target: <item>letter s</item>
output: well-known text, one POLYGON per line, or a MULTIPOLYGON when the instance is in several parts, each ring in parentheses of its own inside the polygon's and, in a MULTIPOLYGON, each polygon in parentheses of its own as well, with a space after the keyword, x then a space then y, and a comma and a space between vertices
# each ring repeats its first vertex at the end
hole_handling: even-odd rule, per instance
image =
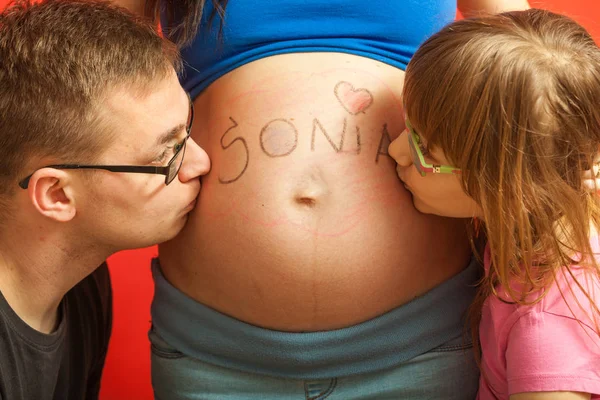
POLYGON ((246 140, 242 137, 237 137, 232 140, 229 144, 225 144, 224 141, 225 136, 233 129, 237 127, 238 125, 236 121, 230 117, 229 118, 233 124, 232 126, 228 128, 222 136, 220 142, 222 149, 225 150, 232 146, 237 142, 240 142, 244 147, 246 157, 242 171, 236 176, 234 178, 226 179, 219 177, 219 182, 222 184, 227 184, 232 183, 238 180, 245 172, 248 166, 249 162, 249 151, 248 146, 246 140))

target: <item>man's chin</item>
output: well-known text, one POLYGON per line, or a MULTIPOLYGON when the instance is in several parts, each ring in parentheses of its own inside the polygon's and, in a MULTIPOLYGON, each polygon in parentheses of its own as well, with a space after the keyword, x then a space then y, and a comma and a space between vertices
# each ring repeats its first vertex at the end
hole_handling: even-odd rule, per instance
POLYGON ((187 221, 189 217, 189 213, 179 217, 176 222, 173 223, 169 229, 162 229, 162 234, 160 238, 155 242, 159 245, 163 245, 170 242, 178 236, 184 229, 186 225, 187 221))

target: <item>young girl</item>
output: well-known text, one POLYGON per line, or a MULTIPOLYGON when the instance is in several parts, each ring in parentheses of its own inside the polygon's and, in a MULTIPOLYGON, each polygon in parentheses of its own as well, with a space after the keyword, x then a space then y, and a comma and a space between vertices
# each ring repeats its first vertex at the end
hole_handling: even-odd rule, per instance
POLYGON ((540 10, 530 10, 459 21, 451 24, 425 42, 408 65, 404 91, 406 129, 390 146, 389 153, 398 162, 397 173, 412 194, 415 207, 421 212, 456 218, 474 218, 474 243, 486 238, 484 257, 485 275, 479 286, 479 298, 473 305, 474 330, 482 351, 479 399, 600 399, 600 352, 599 317, 600 283, 597 257, 598 245, 597 229, 600 216, 592 173, 598 172, 595 156, 600 146, 600 51, 588 33, 580 26, 566 17, 540 10))

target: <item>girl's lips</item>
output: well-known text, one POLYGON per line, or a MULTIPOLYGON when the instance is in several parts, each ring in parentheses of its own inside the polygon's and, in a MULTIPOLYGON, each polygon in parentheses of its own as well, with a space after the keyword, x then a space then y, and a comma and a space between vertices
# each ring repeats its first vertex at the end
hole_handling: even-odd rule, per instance
POLYGON ((400 166, 397 166, 396 171, 399 178, 406 188, 407 185, 405 180, 402 175, 403 175, 403 172, 400 166))
POLYGON ((397 165, 396 168, 396 172, 398 177, 402 180, 402 176, 401 169, 399 165, 397 165))

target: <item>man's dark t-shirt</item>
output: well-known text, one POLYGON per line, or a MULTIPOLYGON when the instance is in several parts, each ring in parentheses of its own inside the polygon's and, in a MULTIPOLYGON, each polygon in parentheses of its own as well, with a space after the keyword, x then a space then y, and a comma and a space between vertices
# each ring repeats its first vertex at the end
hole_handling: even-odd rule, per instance
POLYGON ((106 356, 111 329, 112 317, 112 294, 108 269, 105 263, 74 287, 66 294, 59 308, 59 319, 58 327, 52 334, 44 334, 33 329, 17 316, 0 292, 0 400, 89 400, 98 398, 102 370, 106 356))

